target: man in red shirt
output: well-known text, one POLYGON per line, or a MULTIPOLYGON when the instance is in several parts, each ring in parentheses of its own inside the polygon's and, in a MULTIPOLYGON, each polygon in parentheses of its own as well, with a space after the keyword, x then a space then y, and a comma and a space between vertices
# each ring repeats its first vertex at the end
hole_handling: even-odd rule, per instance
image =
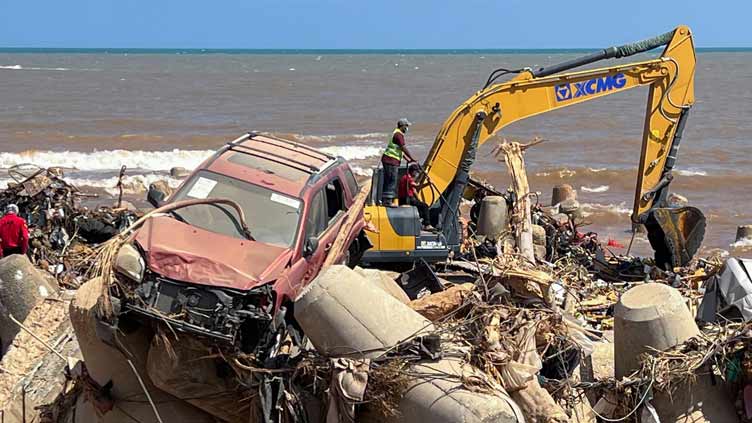
POLYGON ((0 244, 2 247, 2 256, 6 257, 13 254, 26 254, 29 246, 29 235, 26 221, 22 218, 18 216, 19 210, 16 204, 11 204, 6 207, 6 213, 0 220, 0 244))
POLYGON ((383 175, 382 198, 382 205, 390 207, 395 205, 393 203, 397 195, 398 170, 403 156, 405 157, 408 163, 415 162, 412 156, 406 147, 404 135, 408 130, 410 123, 406 118, 402 118, 397 123, 397 127, 390 138, 381 160, 384 171, 383 175))
POLYGON ((415 181, 420 175, 420 166, 414 162, 409 165, 407 173, 400 179, 398 188, 399 204, 415 206, 418 210, 419 215, 424 229, 429 230, 433 228, 430 225, 429 210, 428 206, 417 198, 417 185, 415 181))

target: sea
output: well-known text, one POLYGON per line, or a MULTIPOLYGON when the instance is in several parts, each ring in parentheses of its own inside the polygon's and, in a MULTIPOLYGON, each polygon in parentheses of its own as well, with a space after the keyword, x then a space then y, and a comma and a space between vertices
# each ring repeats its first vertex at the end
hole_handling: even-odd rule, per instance
MULTIPOLYGON (((142 199, 149 182, 165 178, 175 187, 181 182, 168 176, 172 167, 194 168, 219 147, 247 131, 268 132, 314 146, 350 160, 357 174, 365 178, 377 162, 397 119, 405 117, 414 123, 407 135, 407 144, 416 157, 424 158, 445 118, 461 103, 480 89, 493 69, 546 66, 582 55, 586 50, 393 50, 371 51, 339 50, 306 51, 286 50, 90 50, 0 49, 0 189, 12 180, 6 170, 18 164, 65 167, 68 181, 106 196, 114 194, 120 167, 126 165, 125 194, 142 199)), ((597 232, 602 241, 612 240, 614 253, 624 253, 631 240, 630 218, 648 89, 639 88, 513 123, 481 147, 473 170, 476 177, 504 190, 509 182, 507 169, 489 154, 503 139, 524 142, 540 137, 546 141, 527 150, 525 158, 532 191, 540 192, 539 202, 549 204, 553 185, 567 182, 575 188, 586 217, 585 231, 597 232)), ((696 100, 687 123, 671 188, 705 213, 708 223, 703 252, 720 249, 739 256, 752 256, 752 241, 735 242, 736 227, 752 222, 752 49, 710 49, 697 51, 696 100)), ((639 235, 632 249, 637 252, 650 251, 645 239, 639 235)), ((657 55, 648 53, 630 60, 641 60, 657 55)))

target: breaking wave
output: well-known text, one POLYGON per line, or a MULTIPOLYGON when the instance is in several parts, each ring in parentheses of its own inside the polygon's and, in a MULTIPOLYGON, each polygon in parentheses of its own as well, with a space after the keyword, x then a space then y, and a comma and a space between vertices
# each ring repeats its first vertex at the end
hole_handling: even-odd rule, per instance
POLYGON ((206 158, 213 154, 213 150, 185 150, 175 149, 170 151, 114 150, 95 151, 90 153, 66 151, 61 152, 51 151, 28 151, 20 153, 0 153, 0 168, 5 169, 21 164, 32 164, 42 167, 56 167, 71 168, 83 171, 97 171, 119 169, 123 164, 130 169, 140 169, 156 171, 167 171, 174 167, 183 167, 187 169, 192 169, 196 167, 206 158))
POLYGON ((632 211, 630 208, 627 208, 626 203, 623 202, 618 204, 595 204, 585 203, 581 205, 582 208, 586 216, 595 213, 605 213, 621 215, 631 215, 632 211))
MULTIPOLYGON (((163 174, 138 174, 123 177, 123 192, 126 194, 138 194, 146 192, 150 184, 159 181, 166 181, 170 187, 177 188, 182 181, 163 174)), ((118 177, 112 177, 101 179, 87 178, 65 177, 65 181, 77 187, 84 188, 97 188, 104 189, 109 195, 117 195, 119 191, 117 190, 118 177)), ((2 179, 0 182, 0 189, 6 189, 11 179, 2 179)))
POLYGON ((694 169, 690 168, 688 169, 684 169, 676 170, 676 173, 682 176, 707 176, 707 172, 702 170, 694 169))
POLYGON ((742 239, 737 241, 731 244, 730 245, 731 248, 752 248, 752 238, 744 238, 742 239))
POLYGON ((374 146, 351 146, 346 145, 342 146, 335 146, 320 148, 320 150, 333 155, 342 157, 347 160, 364 160, 372 157, 379 156, 382 152, 382 148, 374 146))
POLYGON ((602 193, 608 191, 610 187, 607 185, 603 185, 594 187, 581 186, 580 188, 583 192, 596 193, 602 193))
POLYGON ((74 69, 62 67, 32 67, 15 64, 13 65, 0 65, 0 70, 22 70, 45 71, 101 71, 101 69, 84 68, 80 68, 74 69))

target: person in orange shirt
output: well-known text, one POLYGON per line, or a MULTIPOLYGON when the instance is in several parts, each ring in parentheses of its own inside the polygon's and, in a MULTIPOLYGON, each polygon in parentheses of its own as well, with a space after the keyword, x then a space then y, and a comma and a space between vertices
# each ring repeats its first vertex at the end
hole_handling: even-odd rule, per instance
POLYGON ((414 162, 409 165, 407 173, 400 179, 398 187, 398 196, 400 205, 408 205, 415 206, 418 210, 422 225, 425 230, 429 230, 433 229, 430 224, 429 211, 429 207, 417 198, 417 185, 415 181, 420 176, 420 167, 421 166, 414 162))
POLYGON ((13 204, 9 204, 6 208, 6 213, 0 220, 0 245, 2 248, 2 256, 6 257, 13 254, 27 254, 29 243, 29 237, 27 223, 24 219, 18 216, 19 210, 17 205, 13 204))

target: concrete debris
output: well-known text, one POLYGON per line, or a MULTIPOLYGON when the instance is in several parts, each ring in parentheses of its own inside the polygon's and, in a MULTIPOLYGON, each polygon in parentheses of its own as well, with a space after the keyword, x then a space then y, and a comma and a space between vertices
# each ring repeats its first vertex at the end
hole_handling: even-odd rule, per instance
POLYGON ((18 254, 0 259, 0 296, 0 339, 2 339, 2 352, 6 351, 13 341, 15 336, 21 329, 13 320, 24 321, 37 304, 45 299, 57 296, 58 288, 56 281, 33 266, 26 256, 18 254))
POLYGON ((615 372, 617 379, 629 375, 639 367, 641 354, 651 351, 662 351, 675 346, 693 337, 698 336, 700 332, 679 291, 667 285, 658 283, 650 283, 637 286, 623 294, 615 309, 615 372))
MULTIPOLYGON (((148 269, 127 230, 139 215, 134 207, 88 209, 80 203, 88 197, 66 182, 59 169, 16 170, 17 182, 0 194, 0 204, 18 203, 34 235, 30 258, 13 256, 0 260, 0 334, 5 352, 0 368, 0 404, 3 421, 82 422, 376 422, 541 422, 652 421, 664 423, 752 421, 752 326, 748 304, 751 290, 746 260, 713 256, 670 269, 660 267, 654 259, 613 254, 614 241, 600 241, 597 234, 583 231, 583 214, 574 188, 565 184, 554 187, 551 205, 542 206, 528 186, 522 153, 528 146, 506 142, 495 153, 511 167, 512 187, 481 199, 460 252, 441 263, 431 264, 417 258, 407 272, 335 265, 343 261, 324 255, 322 263, 280 308, 274 295, 254 297, 259 307, 239 307, 251 297, 223 298, 210 304, 239 309, 237 316, 253 316, 229 343, 220 343, 206 333, 175 324, 183 317, 154 297, 154 305, 144 304, 138 316, 122 312, 123 298, 132 300, 169 280, 140 285, 138 294, 118 276, 141 281, 148 269), (262 348, 240 348, 249 333, 262 348), (261 310, 278 310, 260 317, 261 310)), ((181 293, 170 300, 189 305, 194 322, 208 319, 200 298, 181 293)), ((157 207, 173 193, 167 182, 151 185, 147 200, 157 207)), ((338 236, 326 251, 343 252, 349 247, 338 236)), ((171 177, 183 178, 191 171, 173 167, 171 177)), ((347 221, 360 210, 361 202, 347 213, 347 221)), ((241 325, 231 316, 221 325, 241 325)), ((208 295, 224 295, 208 287, 208 295)))

